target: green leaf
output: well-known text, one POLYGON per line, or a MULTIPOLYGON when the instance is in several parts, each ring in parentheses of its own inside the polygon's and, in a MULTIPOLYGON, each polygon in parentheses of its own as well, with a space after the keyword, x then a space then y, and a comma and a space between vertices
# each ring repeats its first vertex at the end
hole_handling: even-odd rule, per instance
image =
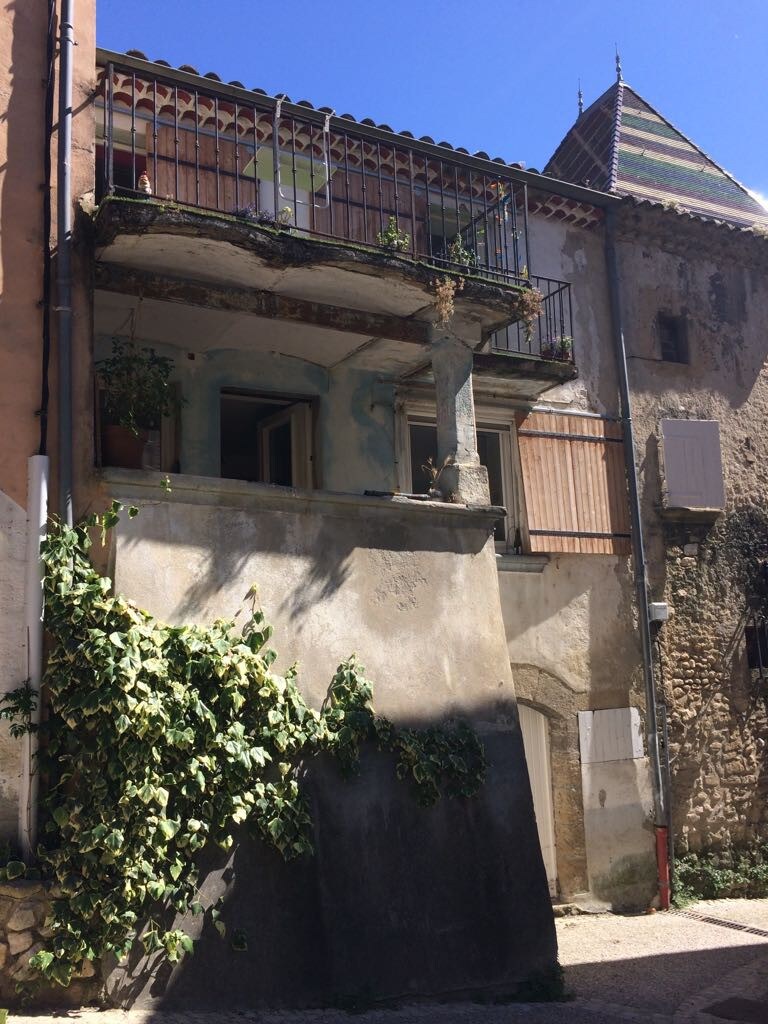
POLYGON ((52 816, 57 825, 62 828, 69 823, 70 815, 66 807, 62 806, 58 806, 52 811, 52 816))
POLYGON ((29 963, 36 969, 42 972, 46 972, 46 971, 54 961, 54 957, 53 953, 47 950, 41 950, 30 958, 29 963))
POLYGON ((26 870, 26 866, 22 861, 10 860, 6 866, 7 877, 9 881, 12 881, 24 877, 26 870))
POLYGON ((170 840, 177 834, 181 826, 180 821, 169 819, 161 819, 158 826, 165 839, 170 840))

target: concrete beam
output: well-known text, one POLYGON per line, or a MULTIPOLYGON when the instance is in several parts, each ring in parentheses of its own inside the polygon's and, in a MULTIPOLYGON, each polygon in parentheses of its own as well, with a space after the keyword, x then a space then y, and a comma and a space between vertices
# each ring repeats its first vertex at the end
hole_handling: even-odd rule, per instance
POLYGON ((421 345, 430 345, 432 325, 426 321, 362 311, 284 296, 269 291, 225 287, 213 284, 195 282, 103 263, 96 265, 95 285, 97 289, 167 302, 172 302, 230 312, 244 313, 263 318, 306 323, 342 332, 421 345))

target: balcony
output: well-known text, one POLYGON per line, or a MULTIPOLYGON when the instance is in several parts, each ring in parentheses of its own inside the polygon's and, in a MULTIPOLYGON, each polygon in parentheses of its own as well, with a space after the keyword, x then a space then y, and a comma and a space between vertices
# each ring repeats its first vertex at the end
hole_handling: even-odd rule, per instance
POLYGON ((196 280, 217 287, 256 291, 265 307, 281 294, 285 316, 302 319, 290 301, 308 301, 322 306, 313 322, 326 315, 335 323, 355 309, 392 320, 369 326, 399 340, 403 330, 425 335, 432 315, 436 274, 454 281, 456 328, 473 344, 522 365, 535 361, 548 387, 574 375, 570 285, 530 274, 527 182, 512 167, 370 124, 223 83, 135 58, 102 52, 97 111, 97 194, 103 202, 96 223, 100 262, 119 265, 120 273, 147 274, 142 293, 163 274, 173 292, 175 279, 196 280), (526 323, 519 298, 538 289, 541 303, 526 323))

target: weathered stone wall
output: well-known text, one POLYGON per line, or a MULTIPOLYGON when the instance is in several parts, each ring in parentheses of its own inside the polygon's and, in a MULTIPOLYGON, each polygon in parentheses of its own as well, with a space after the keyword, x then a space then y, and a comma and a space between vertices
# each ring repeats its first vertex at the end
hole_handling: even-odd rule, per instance
POLYGON ((673 823, 676 837, 682 848, 698 848, 768 836, 767 684, 757 684, 747 667, 744 634, 748 594, 755 586, 759 561, 768 557, 768 375, 768 239, 676 214, 647 210, 624 214, 619 252, 625 325, 634 407, 652 598, 669 602, 672 617, 658 634, 664 694, 669 709, 673 823), (659 420, 666 418, 716 419, 720 425, 726 496, 725 514, 710 522, 674 521, 662 515, 659 420), (661 362, 654 322, 659 311, 687 317, 689 364, 661 362))
POLYGON ((18 1003, 22 994, 19 989, 34 984, 34 1000, 37 1005, 78 1006, 95 999, 102 987, 93 965, 87 964, 85 969, 68 988, 40 986, 37 973, 29 965, 30 958, 42 948, 45 940, 50 934, 46 926, 49 908, 49 889, 43 882, 19 881, 0 884, 0 998, 5 1006, 18 1003))

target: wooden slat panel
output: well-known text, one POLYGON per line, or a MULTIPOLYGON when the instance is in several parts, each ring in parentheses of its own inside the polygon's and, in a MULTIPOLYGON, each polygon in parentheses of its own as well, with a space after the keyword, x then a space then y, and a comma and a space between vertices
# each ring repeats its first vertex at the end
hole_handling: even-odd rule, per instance
POLYGON ((611 421, 565 414, 531 413, 519 422, 518 439, 532 551, 547 552, 628 554, 630 550, 630 525, 623 455, 621 424, 611 421))
MULTIPOLYGON (((174 126, 158 125, 157 152, 157 179, 153 184, 153 193, 161 198, 169 197, 180 203, 200 206, 232 213, 236 207, 242 208, 255 204, 256 190, 254 179, 242 178, 236 183, 236 159, 234 139, 220 137, 218 141, 218 190, 217 183, 216 137, 201 133, 198 138, 199 150, 196 149, 195 132, 179 126, 177 147, 174 126), (178 190, 177 185, 177 159, 178 163, 178 190)), ((153 168, 154 154, 152 126, 147 125, 147 167, 153 168)), ((239 167, 241 172, 251 159, 252 151, 247 146, 239 145, 239 167)))

